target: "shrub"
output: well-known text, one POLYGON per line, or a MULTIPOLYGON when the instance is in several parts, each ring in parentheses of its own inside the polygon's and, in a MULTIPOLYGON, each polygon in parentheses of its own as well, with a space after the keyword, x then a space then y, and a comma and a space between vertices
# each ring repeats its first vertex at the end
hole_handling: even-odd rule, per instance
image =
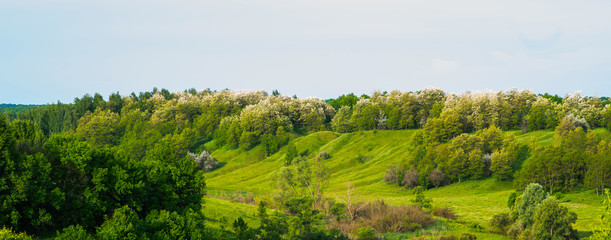
POLYGON ((431 173, 428 180, 437 188, 444 182, 445 178, 445 174, 441 171, 438 169, 434 169, 431 173))
POLYGON ((432 209, 432 214, 435 216, 441 217, 446 219, 455 220, 456 218, 456 216, 452 209, 448 207, 436 207, 432 209))
POLYGON ((497 214, 494 214, 489 223, 490 226, 492 231, 495 232, 503 234, 507 233, 508 226, 509 227, 512 223, 512 222, 508 213, 501 213, 497 214))
POLYGON ((478 238, 475 235, 467 233, 464 233, 457 239, 462 240, 475 240, 478 238))
POLYGON ((388 205, 383 201, 379 200, 377 201, 357 204, 353 204, 352 208, 357 210, 355 217, 352 221, 344 221, 340 222, 339 227, 344 233, 353 233, 361 227, 369 226, 378 232, 391 232, 398 233, 415 231, 431 225, 435 224, 435 220, 423 210, 413 205, 393 206, 388 205))
POLYGON ((400 183, 406 187, 415 187, 418 185, 418 181, 419 177, 418 171, 412 168, 404 173, 403 175, 402 182, 400 183))
POLYGON ((198 155, 190 152, 187 153, 187 155, 191 160, 195 161, 200 168, 201 169, 207 172, 215 169, 219 167, 219 165, 218 161, 211 156, 208 151, 204 150, 198 155))
POLYGON ((392 164, 386 172, 384 179, 385 182, 389 182, 394 183, 398 182, 398 173, 399 171, 397 166, 392 164))
POLYGON ((318 158, 321 160, 325 160, 330 158, 331 157, 328 153, 327 151, 322 151, 318 154, 318 158))
POLYGON ((358 240, 375 240, 375 231, 373 228, 369 227, 361 227, 363 228, 359 228, 356 235, 358 240))
POLYGON ((421 186, 417 186, 419 187, 414 188, 414 192, 416 195, 415 199, 412 199, 411 201, 415 206, 426 209, 430 209, 432 207, 431 203, 432 201, 429 197, 428 199, 424 196, 423 192, 424 190, 421 186))

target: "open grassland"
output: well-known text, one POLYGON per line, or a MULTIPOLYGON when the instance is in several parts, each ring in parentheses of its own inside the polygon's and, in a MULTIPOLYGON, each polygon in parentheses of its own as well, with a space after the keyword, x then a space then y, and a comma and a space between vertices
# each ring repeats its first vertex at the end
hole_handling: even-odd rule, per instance
MULTIPOLYGON (((410 141, 415 130, 403 131, 370 131, 341 134, 330 132, 318 132, 295 139, 295 143, 299 152, 312 157, 325 150, 331 157, 323 162, 330 171, 330 177, 326 190, 326 196, 341 199, 346 195, 346 187, 349 183, 354 186, 355 196, 359 201, 366 201, 380 199, 392 204, 409 204, 414 197, 412 191, 383 181, 384 174, 390 165, 400 165, 408 159, 413 150, 410 141)), ((447 206, 453 208, 458 217, 457 221, 445 221, 440 225, 429 229, 402 235, 387 235, 389 239, 414 237, 419 235, 434 235, 442 233, 457 233, 468 232, 476 235, 481 239, 505 239, 501 236, 468 227, 475 224, 486 228, 489 220, 495 214, 509 211, 506 205, 507 195, 516 190, 511 182, 499 182, 493 177, 483 180, 475 181, 466 181, 426 191, 425 195, 433 200, 434 206, 447 206)), ((251 194, 258 199, 271 198, 276 191, 269 182, 274 173, 285 164, 286 147, 271 156, 266 157, 262 148, 258 146, 248 151, 224 148, 213 151, 212 155, 222 163, 224 167, 206 174, 209 195, 213 197, 228 193, 251 194)), ((574 227, 581 232, 591 231, 598 222, 600 215, 600 198, 590 191, 565 194, 561 199, 564 205, 578 214, 578 220, 574 227)), ((205 210, 208 218, 217 220, 223 215, 231 221, 241 215, 249 224, 258 224, 253 216, 257 206, 240 204, 230 201, 207 198, 208 205, 205 210)), ((536 131, 524 134, 519 131, 509 131, 505 134, 512 134, 523 144, 537 144, 545 146, 552 144, 554 135, 553 131, 536 131)), ((595 133, 604 139, 609 139, 611 134, 603 129, 594 129, 595 133)))

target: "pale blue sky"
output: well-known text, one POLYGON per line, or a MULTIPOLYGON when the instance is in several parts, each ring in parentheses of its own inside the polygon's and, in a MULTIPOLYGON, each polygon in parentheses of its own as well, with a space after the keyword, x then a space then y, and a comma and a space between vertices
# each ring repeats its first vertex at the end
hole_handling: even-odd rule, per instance
POLYGON ((147 91, 155 87, 178 91, 190 88, 270 90, 278 89, 282 94, 328 98, 351 92, 370 93, 374 90, 417 90, 428 87, 438 87, 450 92, 462 92, 466 90, 531 89, 537 92, 550 92, 562 95, 580 90, 587 95, 611 96, 611 1, 559 1, 515 0, 511 1, 471 0, 456 1, 416 0, 311 0, 303 1, 281 0, 164 0, 87 0, 1 0, 0 8, 0 103, 33 103, 68 102, 87 93, 100 92, 105 98, 115 90, 124 95, 133 92, 147 91))

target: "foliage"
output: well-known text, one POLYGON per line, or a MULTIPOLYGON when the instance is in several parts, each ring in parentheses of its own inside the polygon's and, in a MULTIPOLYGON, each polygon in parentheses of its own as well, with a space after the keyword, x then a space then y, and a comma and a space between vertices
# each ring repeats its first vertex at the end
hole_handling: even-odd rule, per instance
POLYGON ((413 189, 414 193, 416 196, 415 198, 411 200, 412 203, 417 206, 424 209, 431 209, 432 205, 431 204, 432 200, 430 198, 426 198, 424 195, 424 189, 420 186, 417 187, 413 189))
MULTIPOLYGON (((244 174, 255 163, 268 166, 266 173, 252 171, 246 176, 233 178, 255 185, 271 179, 281 194, 280 202, 305 196, 312 200, 311 208, 328 214, 335 204, 325 205, 325 193, 338 187, 328 179, 359 179, 358 186, 368 186, 382 178, 386 167, 400 159, 401 168, 397 167, 389 179, 403 186, 437 187, 456 181, 479 180, 493 174, 502 181, 514 179, 515 187, 522 188, 532 182, 540 183, 547 192, 591 189, 599 195, 611 182, 608 139, 594 134, 598 126, 610 126, 611 112, 601 99, 573 94, 563 99, 552 96, 536 96, 531 91, 468 92, 460 95, 448 94, 438 89, 427 89, 415 92, 378 92, 358 98, 352 93, 327 102, 312 98, 300 99, 283 96, 279 93, 195 90, 173 93, 155 88, 150 92, 121 96, 118 92, 110 95, 107 102, 100 94, 85 95, 68 104, 59 103, 25 109, 0 120, 0 225, 31 234, 56 233, 67 238, 105 237, 103 229, 115 229, 139 238, 174 238, 193 221, 199 221, 197 216, 188 217, 188 212, 200 212, 204 188, 203 173, 219 166, 212 156, 227 160, 228 166, 207 174, 213 178, 229 173, 244 174), (529 130, 556 129, 555 139, 548 144, 530 144, 528 150, 510 136, 515 135, 522 144, 526 141, 519 133, 502 131, 522 127, 529 130), (392 143, 394 147, 360 146, 354 143, 366 137, 377 144, 392 134, 388 131, 350 133, 365 130, 398 130, 422 128, 419 132, 403 131, 397 134, 413 135, 412 144, 392 143), (293 139, 309 133, 331 129, 345 134, 323 148, 300 142, 302 158, 293 139), (276 160, 286 152, 286 167, 276 166, 276 160), (366 154, 368 161, 353 161, 358 154, 366 154), (353 152, 342 152, 341 146, 350 146, 353 152), (120 230, 131 223, 136 228, 120 230), (202 152, 198 156, 189 152, 202 152)), ((323 236, 338 237, 318 223, 309 233, 304 230, 303 219, 297 215, 286 217, 270 213, 268 228, 253 229, 236 220, 238 227, 229 233, 201 226, 205 233, 220 238, 240 238, 244 232, 250 238, 268 239, 323 236)), ((333 216, 338 224, 344 221, 342 209, 351 209, 350 218, 359 217, 357 204, 334 207, 333 216)), ((524 201, 524 195, 514 201, 516 208, 509 218, 520 218, 517 210, 524 201)), ((265 194, 268 189, 256 185, 253 192, 265 194)), ((409 224, 398 228, 412 230, 420 227, 409 224)), ((400 214, 375 220, 401 219, 400 214)), ((235 189, 244 185, 226 185, 235 189)))
POLYGON ((605 198, 603 202, 602 213, 602 214, 600 218, 600 225, 596 230, 595 228, 594 234, 588 239, 596 240, 601 239, 609 239, 611 236, 611 196, 609 189, 604 190, 605 194, 605 198))
POLYGON ((533 184, 528 185, 524 191, 520 200, 516 205, 517 213, 519 217, 520 223, 523 227, 530 227, 534 221, 534 217, 536 210, 543 200, 547 198, 547 194, 542 186, 538 184, 533 184))
POLYGON ((454 220, 456 219, 456 215, 452 209, 448 207, 434 207, 431 212, 432 212, 433 215, 436 216, 452 220, 454 220))
POLYGON ((536 239, 567 239, 575 237, 576 232, 573 229, 571 225, 574 224, 577 219, 577 215, 573 212, 568 211, 567 207, 559 205, 559 201, 553 198, 546 198, 537 209, 534 216, 533 230, 533 234, 536 239))
POLYGON ((210 171, 215 169, 219 167, 219 165, 218 161, 211 156, 206 150, 203 150, 199 155, 189 152, 187 153, 188 157, 196 163, 200 168, 201 169, 205 171, 210 171))
POLYGON ((443 183, 445 179, 445 175, 443 172, 436 168, 436 169, 432 170, 428 180, 437 188, 443 183))
POLYGON ((32 240, 33 238, 29 236, 24 233, 16 233, 11 230, 4 227, 0 229, 0 239, 11 240, 32 240))
POLYGON ((489 223, 491 230, 498 233, 504 234, 506 233, 508 228, 512 223, 511 219, 508 213, 500 213, 492 216, 489 223))
POLYGON ((412 169, 404 171, 401 182, 401 185, 411 188, 416 187, 419 183, 419 174, 417 170, 413 168, 412 169))
POLYGON ((361 240, 374 240, 376 239, 375 235, 375 231, 373 228, 369 227, 363 227, 358 229, 356 235, 356 239, 361 240))
POLYGON ((72 225, 63 229, 61 232, 57 231, 56 235, 55 240, 93 240, 94 238, 90 235, 87 232, 82 226, 78 225, 72 225))

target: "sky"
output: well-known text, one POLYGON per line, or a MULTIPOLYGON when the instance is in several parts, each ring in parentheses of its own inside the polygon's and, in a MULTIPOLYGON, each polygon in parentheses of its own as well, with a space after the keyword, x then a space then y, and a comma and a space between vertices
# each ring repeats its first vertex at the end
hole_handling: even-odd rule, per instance
POLYGON ((413 91, 435 87, 454 93, 482 90, 530 89, 537 93, 547 92, 562 95, 580 90, 584 95, 611 96, 611 1, 519 0, 506 1, 484 0, 255 0, 27 0, 0 0, 0 103, 42 104, 60 101, 66 104, 87 93, 99 93, 107 99, 110 94, 117 91, 123 95, 164 88, 174 92, 187 89, 278 90, 283 94, 327 99, 351 92, 358 94, 389 90, 413 91))

